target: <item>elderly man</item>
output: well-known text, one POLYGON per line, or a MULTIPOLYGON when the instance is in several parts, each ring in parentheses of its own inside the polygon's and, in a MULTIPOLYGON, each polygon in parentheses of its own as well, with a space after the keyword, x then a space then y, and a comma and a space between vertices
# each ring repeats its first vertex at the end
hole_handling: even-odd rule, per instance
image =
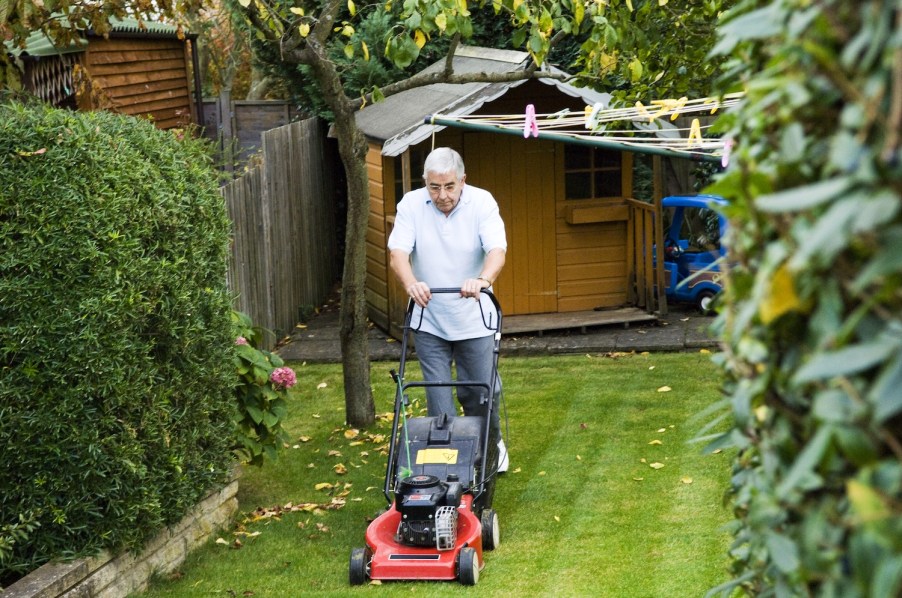
MULTIPOLYGON (((412 300, 423 310, 422 324, 415 334, 416 349, 425 381, 451 381, 452 362, 456 365, 458 380, 484 381, 491 386, 494 341, 493 332, 485 327, 481 310, 494 310, 487 298, 481 297, 481 290, 491 287, 504 266, 507 245, 504 226, 496 201, 488 191, 465 184, 466 175, 462 157, 451 148, 437 148, 428 155, 424 164, 425 187, 407 193, 398 204, 394 227, 388 242, 391 268, 412 300), (460 294, 430 294, 430 288, 460 288, 460 294)), ((451 387, 428 387, 427 392, 427 409, 430 417, 442 414, 455 415, 456 411, 451 387)), ((457 396, 466 415, 482 415, 486 410, 479 403, 481 388, 457 387, 457 396)), ((497 405, 502 383, 498 377, 495 384, 493 428, 501 434, 497 405)), ((509 464, 503 440, 500 444, 499 471, 506 471, 509 464)))

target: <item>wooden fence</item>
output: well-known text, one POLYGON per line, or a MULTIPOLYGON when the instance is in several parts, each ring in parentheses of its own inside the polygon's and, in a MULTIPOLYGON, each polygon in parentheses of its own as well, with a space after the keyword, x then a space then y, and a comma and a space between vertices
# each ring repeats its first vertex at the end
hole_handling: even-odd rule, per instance
POLYGON ((234 227, 232 253, 228 275, 229 287, 235 297, 235 308, 250 315, 255 324, 271 331, 264 343, 270 349, 277 340, 291 332, 307 310, 322 303, 328 297, 336 277, 336 235, 333 184, 336 164, 327 150, 325 127, 318 119, 308 119, 271 130, 263 134, 263 158, 261 163, 221 189, 234 227))
POLYGON ((667 313, 667 303, 664 291, 663 265, 656 262, 653 255, 654 247, 663 247, 663 232, 656 215, 661 213, 659 205, 643 202, 628 198, 626 201, 629 209, 627 250, 628 286, 628 298, 631 303, 651 313, 657 312, 663 315, 667 313))

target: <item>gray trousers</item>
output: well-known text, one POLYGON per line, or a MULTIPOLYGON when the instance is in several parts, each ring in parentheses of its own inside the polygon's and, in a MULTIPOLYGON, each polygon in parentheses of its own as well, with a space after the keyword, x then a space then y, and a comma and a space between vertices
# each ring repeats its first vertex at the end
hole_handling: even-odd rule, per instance
MULTIPOLYGON (((428 333, 420 331, 415 334, 415 345, 417 355, 425 381, 436 382, 451 382, 452 362, 457 366, 457 381, 475 381, 487 383, 492 389, 492 380, 494 340, 492 336, 456 341, 449 341, 428 333)), ((456 415, 457 411, 451 387, 426 387, 427 413, 430 417, 444 413, 450 416, 456 415)), ((465 415, 485 416, 488 404, 480 404, 481 396, 488 394, 489 390, 476 386, 471 387, 457 386, 457 396, 465 415)), ((501 377, 496 373, 493 401, 492 431, 500 435, 499 399, 501 391, 501 377)))

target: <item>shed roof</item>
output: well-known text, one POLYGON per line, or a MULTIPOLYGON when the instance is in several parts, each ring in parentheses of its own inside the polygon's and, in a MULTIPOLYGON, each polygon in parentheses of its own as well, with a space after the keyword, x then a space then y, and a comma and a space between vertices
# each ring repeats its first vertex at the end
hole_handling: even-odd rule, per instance
MULTIPOLYGON (((500 83, 435 84, 408 90, 388 97, 357 112, 356 117, 358 126, 368 137, 383 142, 382 155, 395 156, 446 127, 424 123, 425 117, 434 114, 453 116, 472 114, 484 105, 527 81, 526 80, 500 83)), ((525 69, 531 60, 528 53, 471 46, 460 46, 455 53, 453 65, 456 74, 479 73, 506 73, 525 69)), ((553 86, 565 94, 580 98, 590 106, 600 101, 606 107, 612 96, 585 88, 579 88, 556 79, 540 78, 540 82, 553 86)), ((444 59, 427 67, 424 72, 437 72, 444 68, 444 59)), ((547 67, 547 72, 559 74, 564 72, 552 67, 547 67)))
MULTIPOLYGON (((97 35, 92 29, 86 32, 81 31, 79 37, 67 46, 58 46, 42 31, 34 31, 25 41, 25 47, 17 47, 7 42, 8 49, 16 56, 30 56, 37 57, 52 56, 84 51, 88 43, 84 35, 97 35)), ((133 18, 112 18, 110 35, 122 37, 156 37, 173 38, 177 36, 177 27, 169 24, 146 21, 139 21, 133 18)))

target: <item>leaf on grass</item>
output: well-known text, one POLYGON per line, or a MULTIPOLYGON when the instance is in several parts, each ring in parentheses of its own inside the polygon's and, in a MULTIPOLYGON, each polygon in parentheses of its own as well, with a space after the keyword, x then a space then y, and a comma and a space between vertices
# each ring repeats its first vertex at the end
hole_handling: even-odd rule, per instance
POLYGON ((640 461, 642 463, 647 463, 647 460, 645 458, 641 458, 640 461))
POLYGON ((519 467, 512 471, 514 472, 511 473, 520 473, 521 471, 521 467, 520 469, 519 467))
POLYGON ((554 519, 556 522, 560 522, 560 517, 556 515, 555 514, 554 519))
POLYGON ((649 464, 650 467, 657 470, 663 468, 665 465, 662 463, 658 462, 654 462, 649 464))
POLYGON ((228 546, 229 544, 229 542, 223 538, 221 537, 220 537, 216 539, 215 543, 228 546))
POLYGON ((658 434, 659 433, 663 433, 667 431, 667 429, 665 428, 661 428, 657 429, 658 434))
POLYGON ((664 385, 666 386, 659 387, 657 390, 657 392, 669 392, 673 389, 671 387, 664 385))
POLYGON ((317 522, 316 525, 317 529, 322 532, 325 533, 329 531, 329 527, 322 523, 317 522))
POLYGON ((375 579, 374 579, 369 582, 369 585, 380 585, 382 584, 381 580, 375 579))
POLYGON ((635 481, 642 481, 645 479, 642 477, 633 477, 632 479, 635 481))
POLYGON ((328 452, 328 456, 333 457, 341 457, 342 455, 340 451, 336 450, 333 449, 328 452))
MULTIPOLYGON (((299 329, 306 329, 307 327, 307 325, 303 324, 297 324, 295 327, 299 329)), ((291 9, 294 10, 294 9, 295 8, 291 9)))
POLYGON ((311 414, 311 417, 315 419, 319 419, 322 417, 318 414, 314 413, 315 414, 311 414))
POLYGON ((326 382, 322 382, 317 385, 317 389, 322 389, 327 387, 328 386, 326 382))
POLYGON ((337 464, 332 467, 336 474, 341 475, 342 475, 346 474, 348 470, 346 466, 342 463, 337 464))
POLYGON ((691 484, 693 483, 693 479, 691 477, 685 476, 686 477, 682 477, 680 481, 684 484, 691 484))
POLYGON ((580 429, 586 429, 588 428, 588 424, 584 423, 580 423, 580 429))
POLYGON ((653 365, 648 367, 649 370, 654 370, 656 366, 653 365))
POLYGON ((661 440, 657 439, 655 439, 647 443, 650 445, 661 445, 663 444, 661 440))
POLYGON ((334 485, 330 483, 324 482, 322 483, 317 483, 315 486, 315 490, 320 491, 326 489, 330 489, 334 488, 334 485))
POLYGON ((582 460, 580 455, 577 454, 576 456, 576 460, 579 461, 581 461, 582 460))
POLYGON ((545 471, 541 471, 537 474, 540 476, 545 476, 546 474, 546 472, 545 471))
POLYGON ((349 440, 356 438, 360 433, 361 432, 357 429, 353 429, 353 428, 344 431, 344 437, 349 440))
POLYGON ((710 354, 711 352, 710 350, 706 349, 700 349, 699 353, 700 352, 702 354, 710 354))
POLYGON ((359 446, 364 444, 364 442, 362 441, 354 441, 350 443, 349 446, 354 447, 359 446))

